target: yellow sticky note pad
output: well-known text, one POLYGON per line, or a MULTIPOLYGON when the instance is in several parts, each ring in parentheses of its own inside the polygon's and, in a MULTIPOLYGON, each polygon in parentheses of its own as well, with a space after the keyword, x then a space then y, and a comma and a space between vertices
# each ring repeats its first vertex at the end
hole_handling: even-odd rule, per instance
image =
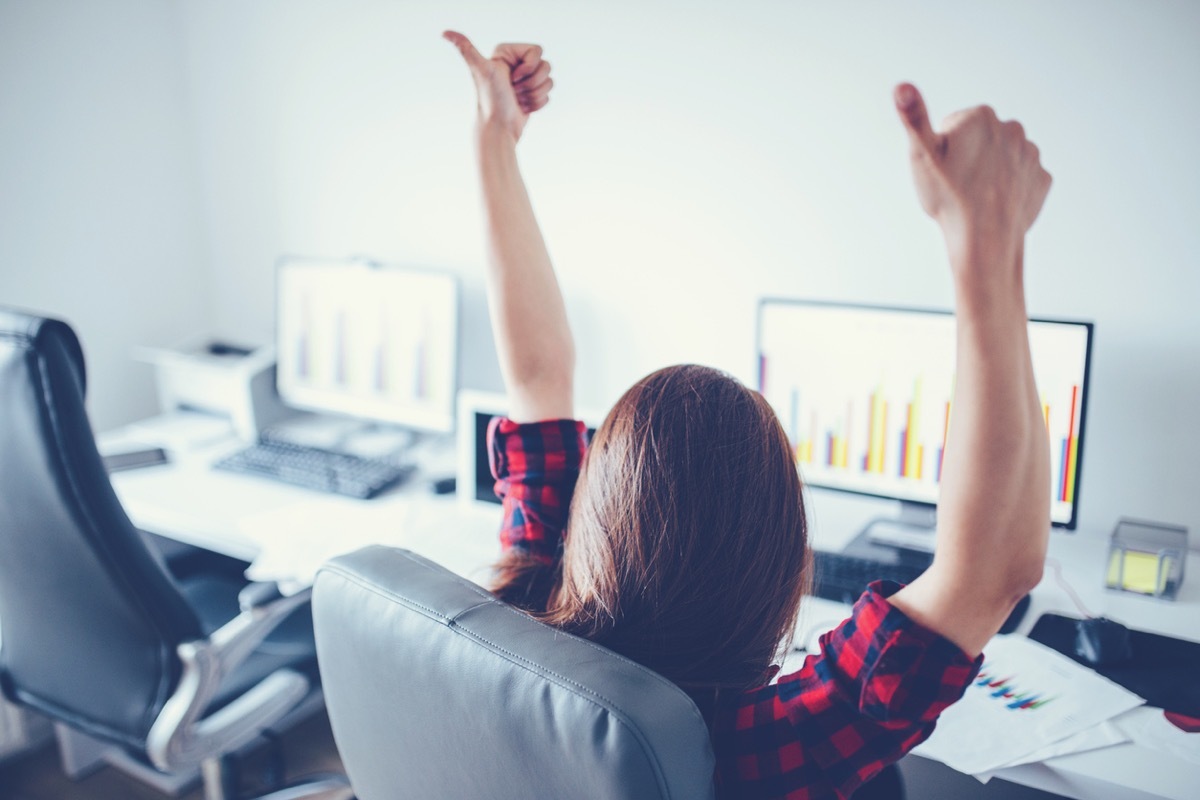
POLYGON ((1150 595, 1157 595, 1164 592, 1170 569, 1170 558, 1164 555, 1161 559, 1161 568, 1159 555, 1137 551, 1116 549, 1111 551, 1106 582, 1109 587, 1150 595), (1122 577, 1122 560, 1123 562, 1123 580, 1122 577))

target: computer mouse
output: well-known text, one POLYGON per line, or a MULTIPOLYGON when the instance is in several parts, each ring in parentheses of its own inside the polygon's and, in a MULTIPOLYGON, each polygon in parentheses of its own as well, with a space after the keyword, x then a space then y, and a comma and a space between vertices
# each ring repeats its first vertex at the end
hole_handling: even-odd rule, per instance
POLYGON ((1132 659, 1133 653, 1129 629, 1118 622, 1102 617, 1078 620, 1075 624, 1076 632, 1075 653, 1093 667, 1109 666, 1132 659))

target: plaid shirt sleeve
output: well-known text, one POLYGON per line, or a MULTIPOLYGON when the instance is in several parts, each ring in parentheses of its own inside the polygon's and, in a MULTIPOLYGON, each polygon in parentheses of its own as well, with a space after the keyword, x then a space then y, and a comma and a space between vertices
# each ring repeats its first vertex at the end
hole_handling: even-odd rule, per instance
POLYGON ((557 560, 570 502, 586 448, 584 422, 564 419, 520 424, 499 416, 491 421, 488 432, 490 465, 495 482, 495 492, 502 502, 503 515, 500 535, 503 553, 518 552, 549 566, 557 560))
POLYGON ((785 798, 789 800, 849 797, 857 787, 926 739, 933 731, 938 714, 961 697, 982 665, 982 655, 973 661, 948 639, 914 622, 885 600, 900 587, 896 583, 880 581, 872 584, 855 605, 851 616, 821 639, 822 653, 809 656, 799 671, 782 677, 777 683, 740 694, 719 705, 713 727, 719 796, 729 798, 785 798))

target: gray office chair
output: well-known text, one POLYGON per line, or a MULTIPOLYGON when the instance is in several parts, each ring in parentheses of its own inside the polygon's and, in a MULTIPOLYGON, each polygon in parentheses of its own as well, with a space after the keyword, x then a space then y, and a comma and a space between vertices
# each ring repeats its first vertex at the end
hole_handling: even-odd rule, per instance
POLYGON ((476 585, 411 552, 376 545, 330 561, 317 575, 313 603, 317 648, 333 732, 354 790, 362 800, 487 798, 498 800, 619 798, 697 800, 714 797, 714 761, 708 730, 697 707, 685 693, 657 674, 591 642, 558 631, 501 602, 476 585))
MULTIPOLYGON (((221 575, 197 574, 178 584, 123 512, 98 454, 84 406, 85 376, 82 348, 69 326, 63 322, 0 309, 0 688, 9 700, 40 712, 106 746, 150 762, 158 773, 203 775, 209 800, 223 798, 231 792, 230 757, 307 699, 320 698, 306 594, 282 598, 273 585, 249 584, 221 575)), ((290 799, 332 790, 346 782, 330 777, 279 795, 290 799)))

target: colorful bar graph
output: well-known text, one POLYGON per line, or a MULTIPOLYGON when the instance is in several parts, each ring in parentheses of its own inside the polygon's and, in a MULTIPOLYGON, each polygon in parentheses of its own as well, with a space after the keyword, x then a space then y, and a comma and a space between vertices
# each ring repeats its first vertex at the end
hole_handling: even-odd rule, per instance
POLYGON ((903 465, 902 476, 912 478, 919 478, 921 458, 923 451, 920 441, 920 430, 922 387, 922 381, 919 376, 914 382, 912 402, 908 404, 908 416, 906 422, 906 450, 903 457, 903 465))
MULTIPOLYGON (((888 481, 902 480, 934 488, 941 483, 944 473, 946 446, 953 413, 953 398, 945 399, 940 386, 936 390, 940 395, 930 398, 930 386, 923 375, 912 380, 910 392, 900 392, 881 383, 857 400, 849 398, 838 413, 831 397, 814 402, 813 394, 796 387, 780 389, 781 420, 791 439, 796 463, 844 470, 856 476, 878 476, 888 481), (866 410, 855 417, 855 405, 866 410), (899 414, 892 409, 901 406, 899 414)), ((1054 439, 1054 498, 1060 502, 1072 502, 1077 469, 1080 392, 1078 384, 1071 389, 1069 418, 1045 397, 1040 403, 1044 422, 1054 439)), ((1068 405, 1064 388, 1062 406, 1068 405)))
POLYGON ((872 473, 882 473, 884 468, 887 415, 888 404, 884 399, 882 385, 870 395, 869 405, 868 446, 867 454, 864 463, 864 471, 872 473))
POLYGON ((1058 499, 1064 502, 1073 502, 1075 486, 1075 475, 1077 470, 1078 448, 1078 425, 1077 418, 1079 410, 1079 385, 1072 386, 1070 412, 1067 437, 1062 440, 1062 448, 1058 499))
POLYGON ((951 409, 951 402, 947 401, 945 404, 943 432, 941 445, 938 450, 938 460, 935 481, 940 484, 942 477, 945 449, 945 444, 947 440, 950 421, 951 409))
POLYGON ((1053 701, 1056 697, 1047 697, 1040 693, 1016 690, 1013 676, 997 679, 985 669, 981 669, 976 678, 974 685, 988 692, 990 697, 1004 702, 1006 708, 1013 711, 1028 711, 1035 710, 1053 701))
MULTIPOLYGON (((759 334, 759 378, 763 392, 787 432, 796 461, 813 485, 931 504, 939 502, 941 481, 955 465, 946 455, 956 392, 954 318, 922 320, 913 325, 890 312, 854 312, 853 322, 844 309, 805 308, 800 312, 781 307, 763 313, 759 334)), ((1057 525, 1073 521, 1083 452, 1081 434, 1086 415, 1084 382, 1089 332, 1081 326, 1030 322, 1030 344, 1037 391, 1031 400, 1040 412, 1050 453, 1051 518, 1057 525)))

